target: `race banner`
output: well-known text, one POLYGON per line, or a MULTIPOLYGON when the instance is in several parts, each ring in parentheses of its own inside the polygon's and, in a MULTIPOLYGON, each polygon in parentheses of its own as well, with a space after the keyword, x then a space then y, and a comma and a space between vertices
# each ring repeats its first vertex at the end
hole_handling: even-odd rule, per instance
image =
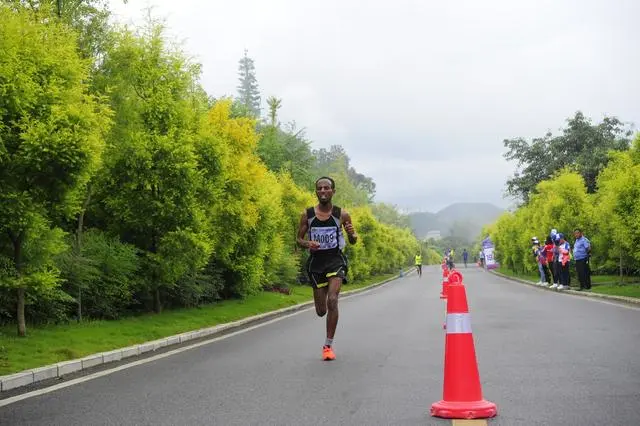
POLYGON ((499 266, 495 260, 494 251, 494 246, 489 237, 486 237, 482 242, 482 247, 484 256, 485 264, 486 269, 495 269, 499 266))

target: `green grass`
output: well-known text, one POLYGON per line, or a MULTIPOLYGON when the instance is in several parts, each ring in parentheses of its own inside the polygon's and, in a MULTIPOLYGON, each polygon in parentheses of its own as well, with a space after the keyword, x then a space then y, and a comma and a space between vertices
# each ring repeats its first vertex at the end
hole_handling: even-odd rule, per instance
MULTIPOLYGON (((15 326, 0 328, 0 376, 59 362, 78 358, 96 353, 125 347, 185 332, 229 322, 312 300, 313 296, 311 286, 293 286, 292 294, 288 295, 272 292, 265 292, 240 300, 230 300, 195 308, 166 311, 161 314, 150 314, 110 321, 88 321, 81 324, 74 323, 62 325, 39 327, 27 327, 27 337, 17 338, 15 326)), ((391 277, 396 274, 387 274, 356 283, 343 286, 342 292, 365 287, 391 277)))
POLYGON ((526 280, 533 282, 538 282, 540 277, 539 274, 528 274, 518 273, 509 269, 503 268, 500 268, 496 269, 496 273, 497 272, 504 275, 516 278, 518 278, 526 280))
MULTIPOLYGON (((592 292, 603 294, 640 298, 640 279, 637 277, 625 277, 624 282, 620 282, 620 277, 617 275, 592 275, 592 292)), ((517 273, 511 270, 505 268, 501 268, 496 271, 501 274, 526 280, 533 282, 539 281, 539 274, 527 274, 517 273)), ((577 287, 577 278, 574 273, 571 280, 573 290, 577 287)))
POLYGON ((629 297, 640 298, 640 284, 638 283, 633 284, 615 285, 606 284, 602 285, 594 285, 592 282, 592 292, 596 293, 612 295, 629 297))

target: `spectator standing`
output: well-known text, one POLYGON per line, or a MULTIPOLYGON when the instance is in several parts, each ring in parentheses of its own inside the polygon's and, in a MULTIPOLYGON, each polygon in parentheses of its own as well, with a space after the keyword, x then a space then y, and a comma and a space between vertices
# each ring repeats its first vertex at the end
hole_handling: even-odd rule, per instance
POLYGON ((578 278, 580 285, 580 290, 591 290, 591 274, 589 262, 591 254, 591 246, 590 242, 583 234, 581 229, 577 228, 574 231, 575 241, 573 251, 573 256, 575 261, 578 278))
POLYGON ((546 280, 546 284, 543 284, 545 287, 552 284, 552 282, 559 282, 555 278, 555 274, 553 266, 554 246, 552 239, 547 236, 543 250, 545 257, 546 262, 545 263, 546 280))
POLYGON ((560 233, 558 235, 559 242, 558 247, 558 256, 560 271, 560 284, 557 288, 560 290, 569 289, 569 267, 571 252, 571 247, 568 241, 566 241, 564 234, 560 233))
POLYGON ((556 229, 551 230, 550 238, 553 244, 552 253, 552 260, 550 266, 553 276, 553 284, 549 287, 552 289, 557 289, 560 283, 561 264, 559 258, 559 237, 556 229))
POLYGON ((546 262, 546 257, 542 255, 543 250, 537 237, 534 237, 531 239, 532 243, 532 253, 537 263, 540 276, 540 280, 535 284, 539 285, 543 285, 546 281, 545 271, 544 269, 543 262, 547 263, 546 262))

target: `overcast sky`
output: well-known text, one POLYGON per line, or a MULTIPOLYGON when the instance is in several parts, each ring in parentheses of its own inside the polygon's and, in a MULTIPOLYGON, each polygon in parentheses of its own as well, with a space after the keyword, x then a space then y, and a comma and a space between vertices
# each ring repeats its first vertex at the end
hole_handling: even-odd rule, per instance
POLYGON ((371 176, 377 184, 377 200, 392 203, 403 209, 435 212, 453 202, 490 202, 506 208, 511 201, 503 198, 504 184, 515 168, 503 159, 503 138, 542 136, 548 129, 555 133, 578 109, 597 122, 605 115, 614 115, 640 128, 640 0, 540 0, 534 1, 488 0, 437 1, 419 0, 327 0, 320 2, 295 0, 152 0, 110 0, 119 20, 139 23, 143 8, 153 4, 153 15, 165 20, 171 35, 184 42, 184 49, 203 65, 202 84, 211 96, 236 95, 238 61, 246 48, 254 60, 263 101, 272 94, 282 99, 281 122, 296 121, 299 127, 305 127, 314 149, 339 144, 345 148, 358 172, 371 176))

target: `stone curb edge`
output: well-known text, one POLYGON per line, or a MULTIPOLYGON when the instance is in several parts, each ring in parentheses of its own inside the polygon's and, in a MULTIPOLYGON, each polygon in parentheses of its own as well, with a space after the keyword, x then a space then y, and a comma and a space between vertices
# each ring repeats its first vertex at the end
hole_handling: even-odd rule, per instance
MULTIPOLYGON (((62 378, 66 375, 79 372, 97 366, 134 357, 171 346, 202 338, 225 334, 240 329, 247 328, 256 323, 284 316, 307 308, 313 305, 314 301, 310 301, 256 315, 232 322, 183 333, 123 348, 91 355, 78 359, 71 360, 36 368, 0 377, 0 393, 21 387, 31 385, 49 379, 62 378)), ((358 289, 341 292, 340 297, 356 295, 373 289, 403 277, 399 274, 380 282, 358 289)), ((402 275, 407 276, 416 271, 412 268, 407 268, 402 275)))
MULTIPOLYGON (((588 292, 572 290, 562 290, 561 292, 578 296, 596 298, 604 299, 636 305, 640 305, 640 298, 627 297, 588 292)), ((521 283, 543 290, 558 292, 559 291, 546 287, 538 286, 534 283, 530 281, 502 274, 496 271, 488 271, 491 273, 505 279, 521 283)))

